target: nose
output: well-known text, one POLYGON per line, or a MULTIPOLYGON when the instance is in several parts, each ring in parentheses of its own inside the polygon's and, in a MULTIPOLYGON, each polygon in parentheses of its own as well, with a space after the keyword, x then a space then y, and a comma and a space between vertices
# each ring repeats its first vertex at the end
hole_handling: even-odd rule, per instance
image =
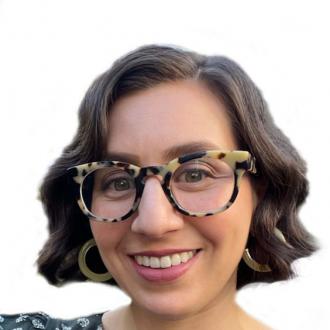
POLYGON ((169 232, 178 230, 182 228, 184 224, 184 221, 182 215, 174 209, 164 193, 158 177, 154 176, 151 176, 146 179, 144 189, 137 212, 137 214, 131 226, 131 230, 134 232, 155 238, 160 238, 169 232))

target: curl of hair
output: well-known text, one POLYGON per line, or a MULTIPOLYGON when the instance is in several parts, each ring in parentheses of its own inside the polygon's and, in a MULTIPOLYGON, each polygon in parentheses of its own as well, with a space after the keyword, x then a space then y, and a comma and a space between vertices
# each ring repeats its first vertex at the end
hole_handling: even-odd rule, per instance
MULTIPOLYGON (((79 107, 79 126, 72 142, 64 149, 62 154, 49 169, 40 187, 40 198, 48 219, 49 237, 39 255, 37 262, 39 271, 51 284, 60 285, 70 281, 82 281, 86 280, 79 270, 77 259, 80 248, 92 235, 88 220, 81 212, 76 202, 78 194, 77 186, 67 174, 67 168, 79 164, 103 159, 109 128, 108 119, 112 106, 118 99, 161 83, 192 79, 197 80, 204 84, 225 104, 240 148, 249 151, 256 157, 258 174, 252 181, 258 191, 262 191, 261 198, 254 212, 247 245, 253 258, 261 263, 267 263, 273 271, 268 273, 259 273, 252 270, 241 260, 238 266, 237 281, 237 289, 254 282, 272 282, 289 279, 296 276, 291 266, 296 259, 309 256, 319 248, 316 240, 304 227, 298 217, 298 210, 305 200, 308 193, 308 182, 306 178, 306 164, 283 132, 275 125, 261 92, 241 67, 227 57, 221 56, 206 56, 176 46, 158 45, 146 45, 138 48, 115 61, 111 68, 96 78, 87 91, 79 107), (281 242, 273 233, 276 226, 281 230, 291 248, 281 242)), ((113 279, 108 283, 117 284, 113 279)))

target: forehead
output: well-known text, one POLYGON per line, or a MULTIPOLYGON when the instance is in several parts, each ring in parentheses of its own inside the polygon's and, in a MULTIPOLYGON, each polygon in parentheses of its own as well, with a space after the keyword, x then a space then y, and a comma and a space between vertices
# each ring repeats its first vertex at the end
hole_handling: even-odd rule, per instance
POLYGON ((158 162, 163 163, 174 158, 174 153, 169 152, 170 149, 176 149, 176 157, 185 152, 185 147, 190 152, 206 149, 214 149, 231 150, 236 149, 236 143, 229 118, 225 108, 221 101, 216 97, 200 82, 189 80, 167 83, 163 83, 153 87, 122 98, 112 107, 109 118, 109 131, 107 143, 107 153, 123 154, 124 160, 144 165, 158 162))

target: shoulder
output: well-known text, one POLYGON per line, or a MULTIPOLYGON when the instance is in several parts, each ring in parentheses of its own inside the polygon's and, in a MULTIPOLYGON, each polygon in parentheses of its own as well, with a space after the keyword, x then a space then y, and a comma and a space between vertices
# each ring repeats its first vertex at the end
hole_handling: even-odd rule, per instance
POLYGON ((45 329, 48 322, 49 317, 47 314, 39 312, 41 313, 19 314, 0 314, 0 330, 22 330, 34 328, 39 329, 45 329))
POLYGON ((97 314, 93 314, 86 316, 70 319, 64 320, 66 319, 53 318, 47 314, 42 312, 38 312, 34 313, 14 314, 0 314, 0 330, 26 330, 31 329, 74 330, 84 329, 87 330, 102 330, 102 313, 97 314))

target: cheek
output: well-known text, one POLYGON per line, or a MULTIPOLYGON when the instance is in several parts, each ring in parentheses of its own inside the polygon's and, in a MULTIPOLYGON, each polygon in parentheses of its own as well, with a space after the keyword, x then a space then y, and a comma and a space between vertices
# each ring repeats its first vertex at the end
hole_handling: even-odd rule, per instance
POLYGON ((99 249, 101 255, 107 255, 114 252, 119 245, 121 244, 124 239, 126 234, 130 227, 129 221, 125 221, 121 223, 111 223, 99 222, 90 220, 90 224, 93 235, 99 249))
POLYGON ((222 247, 237 249, 243 249, 246 243, 253 213, 256 202, 253 192, 249 183, 247 180, 242 180, 240 191, 234 203, 230 208, 223 212, 210 217, 206 217, 196 221, 195 225, 198 231, 209 241, 214 245, 222 247))

